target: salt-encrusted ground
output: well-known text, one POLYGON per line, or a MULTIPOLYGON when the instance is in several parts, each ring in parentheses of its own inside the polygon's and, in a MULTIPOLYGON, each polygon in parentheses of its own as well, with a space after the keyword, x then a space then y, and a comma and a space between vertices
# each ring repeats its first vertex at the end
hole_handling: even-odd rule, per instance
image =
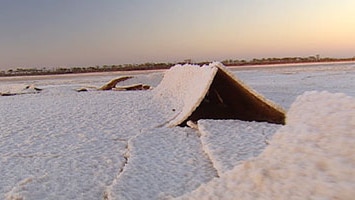
MULTIPOLYGON (((109 75, 81 76, 63 76, 47 79, 25 79, 11 80, 7 78, 0 78, 0 87, 12 87, 18 90, 19 84, 28 85, 33 84, 44 90, 37 94, 26 94, 15 96, 0 97, 0 199, 131 199, 153 199, 186 195, 203 184, 209 182, 215 177, 221 176, 243 160, 258 156, 268 144, 268 140, 278 129, 279 125, 231 120, 200 120, 199 130, 178 127, 174 128, 163 127, 167 121, 174 117, 174 111, 161 109, 162 104, 156 101, 151 91, 116 92, 112 91, 95 91, 84 93, 76 93, 74 89, 90 86, 99 86, 119 75, 109 75)), ((329 65, 258 69, 233 70, 235 74, 247 84, 287 110, 298 95, 310 90, 326 90, 332 92, 342 92, 355 97, 355 64, 334 64, 329 65)), ((125 83, 130 84, 140 82, 157 86, 162 78, 162 73, 140 74, 125 83)), ((350 184, 354 184, 354 177, 350 177, 350 184)))
POLYGON ((315 65, 306 65, 282 68, 278 67, 274 67, 266 69, 256 69, 252 68, 249 70, 235 71, 236 75, 247 84, 257 91, 261 93, 269 99, 277 103, 288 110, 295 98, 307 91, 315 90, 319 91, 323 91, 325 90, 333 93, 337 93, 339 92, 347 94, 351 96, 355 96, 355 90, 353 89, 355 85, 355 63, 348 63, 346 64, 338 63, 333 64, 315 65))
POLYGON ((250 122, 234 120, 199 120, 198 127, 201 134, 201 139, 202 145, 205 151, 213 161, 214 166, 217 170, 218 174, 222 174, 227 171, 232 169, 242 161, 259 155, 262 151, 269 143, 273 134, 282 126, 280 125, 267 123, 265 122, 250 122))
POLYGON ((152 199, 163 198, 167 196, 178 197, 197 188, 200 184, 210 181, 212 178, 217 176, 217 173, 208 157, 203 151, 201 143, 196 132, 189 128, 157 128, 149 130, 142 130, 142 133, 129 141, 127 153, 127 164, 122 172, 116 178, 116 179, 109 188, 107 192, 109 199, 152 199))
POLYGON ((224 174, 219 178, 203 185, 191 193, 185 194, 181 199, 262 199, 272 200, 279 199, 353 199, 355 193, 354 189, 355 179, 355 159, 353 146, 355 142, 355 99, 340 93, 334 94, 326 92, 308 92, 298 98, 292 105, 287 115, 286 125, 275 133, 270 145, 257 157, 244 162, 224 174))

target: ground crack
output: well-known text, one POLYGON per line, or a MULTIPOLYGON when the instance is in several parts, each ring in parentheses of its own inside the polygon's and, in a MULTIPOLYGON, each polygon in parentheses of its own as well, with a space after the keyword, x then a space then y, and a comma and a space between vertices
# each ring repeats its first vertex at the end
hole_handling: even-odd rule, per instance
POLYGON ((116 176, 113 180, 111 184, 107 186, 104 192, 103 196, 103 200, 109 200, 114 199, 112 193, 114 192, 113 190, 113 186, 116 185, 120 178, 124 172, 126 168, 129 163, 129 160, 131 156, 131 140, 135 139, 137 137, 142 134, 143 130, 144 129, 140 129, 138 134, 132 137, 127 140, 121 139, 115 139, 116 141, 125 142, 125 151, 123 155, 124 161, 123 165, 122 165, 118 171, 116 176))
MULTIPOLYGON (((124 161, 123 165, 122 165, 118 171, 116 176, 113 180, 111 184, 107 186, 104 192, 103 197, 104 200, 108 200, 113 199, 112 194, 112 187, 117 183, 125 169, 129 161, 130 153, 129 139, 128 142, 126 139, 125 151, 123 155, 124 161)), ((120 141, 122 141, 121 139, 120 141)))
POLYGON ((264 138, 264 143, 267 145, 271 144, 270 143, 263 129, 261 134, 264 138))
POLYGON ((199 140, 200 138, 201 147, 202 151, 208 159, 212 166, 216 172, 216 177, 219 178, 220 176, 219 172, 213 161, 212 157, 209 152, 207 148, 204 144, 202 139, 201 138, 204 133, 203 129, 198 124, 191 121, 188 121, 187 124, 189 127, 195 130, 196 130, 199 140))

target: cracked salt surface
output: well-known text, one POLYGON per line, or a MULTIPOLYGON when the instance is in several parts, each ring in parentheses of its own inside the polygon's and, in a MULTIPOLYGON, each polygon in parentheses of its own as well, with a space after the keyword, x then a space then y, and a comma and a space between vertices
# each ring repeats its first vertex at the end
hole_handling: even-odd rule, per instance
POLYGON ((353 199, 355 192, 353 187, 355 183, 355 174, 354 167, 355 163, 353 147, 355 140, 355 99, 344 94, 334 94, 326 92, 306 92, 293 103, 287 115, 286 125, 277 131, 273 137, 271 143, 258 157, 246 161, 225 173, 221 177, 201 186, 196 190, 177 199, 304 199, 353 199))
MULTIPOLYGON (((273 129, 277 129, 274 124, 252 123, 254 122, 199 120, 199 126, 205 133, 199 139, 197 131, 182 127, 165 128, 166 123, 175 117, 180 110, 167 109, 162 102, 157 101, 151 91, 118 92, 108 91, 96 91, 78 94, 74 90, 83 86, 99 86, 117 76, 109 75, 85 76, 80 76, 41 78, 0 79, 0 84, 34 84, 44 90, 37 94, 29 94, 16 96, 0 97, 0 199, 104 199, 126 197, 152 197, 152 199, 175 197, 185 194, 208 182, 219 173, 223 174, 235 165, 239 164, 239 159, 246 159, 257 155, 265 146, 262 130, 266 130, 265 135, 272 135, 273 129), (239 138, 240 134, 232 135, 235 130, 241 133, 250 133, 261 140, 256 141, 254 137, 239 138), (247 141, 252 141, 261 149, 253 148, 247 141), (237 148, 245 153, 241 158, 237 153, 237 148), (223 154, 219 151, 222 145, 224 146, 223 154)), ((335 64, 334 68, 318 66, 308 73, 306 68, 290 67, 278 69, 274 68, 258 70, 233 71, 239 78, 265 96, 287 108, 302 91, 320 89, 335 92, 343 92, 351 96, 355 96, 354 64, 341 67, 335 64)), ((161 79, 161 73, 136 75, 136 81, 155 86, 161 79)))
POLYGON ((201 142, 198 137, 196 131, 188 128, 180 128, 178 127, 173 129, 169 128, 159 128, 147 130, 143 130, 141 134, 130 140, 128 145, 129 155, 127 164, 122 172, 109 189, 108 194, 108 199, 153 199, 169 197, 175 197, 180 196, 187 192, 197 188, 202 183, 207 182, 217 175, 209 159, 203 154, 201 142))
POLYGON ((106 186, 110 184, 119 169, 123 167, 125 162, 124 155, 127 142, 124 141, 138 134, 141 127, 155 126, 162 123, 164 118, 160 113, 155 113, 148 109, 154 107, 154 103, 150 102, 150 93, 138 92, 105 92, 77 93, 71 90, 71 87, 59 87, 38 95, 14 96, 0 99, 1 109, 0 159, 1 163, 0 188, 1 199, 17 197, 23 197, 29 199, 57 198, 70 199, 99 199, 103 197, 106 186))
POLYGON ((198 120, 198 128, 201 134, 201 140, 205 151, 210 157, 219 173, 220 174, 232 169, 242 161, 258 156, 267 145, 273 134, 282 126, 280 125, 263 122, 250 122, 235 120, 198 120))

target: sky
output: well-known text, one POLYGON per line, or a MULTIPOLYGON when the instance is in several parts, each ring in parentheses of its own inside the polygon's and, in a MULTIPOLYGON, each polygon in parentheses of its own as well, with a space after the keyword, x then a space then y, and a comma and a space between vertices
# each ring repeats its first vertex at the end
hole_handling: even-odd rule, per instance
POLYGON ((355 57, 355 16, 354 12, 355 0, 193 0, 179 0, 175 1, 159 0, 0 0, 0 69, 87 66, 153 62, 178 62, 189 58, 196 62, 203 61, 221 61, 227 59, 249 60, 253 58, 310 56, 318 54, 322 57, 355 57))

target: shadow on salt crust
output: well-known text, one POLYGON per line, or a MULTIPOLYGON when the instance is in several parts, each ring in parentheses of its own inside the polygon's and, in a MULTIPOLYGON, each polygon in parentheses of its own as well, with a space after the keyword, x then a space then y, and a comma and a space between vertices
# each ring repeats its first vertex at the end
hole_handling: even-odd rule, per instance
POLYGON ((164 104, 168 104, 167 108, 176 113, 173 118, 168 122, 168 126, 186 125, 187 120, 196 121, 200 119, 236 119, 248 121, 261 121, 279 124, 285 124, 285 113, 283 109, 269 101, 247 86, 226 69, 221 63, 215 62, 209 65, 205 65, 201 67, 197 65, 176 65, 166 72, 162 81, 154 91, 157 98, 161 99, 164 104))

